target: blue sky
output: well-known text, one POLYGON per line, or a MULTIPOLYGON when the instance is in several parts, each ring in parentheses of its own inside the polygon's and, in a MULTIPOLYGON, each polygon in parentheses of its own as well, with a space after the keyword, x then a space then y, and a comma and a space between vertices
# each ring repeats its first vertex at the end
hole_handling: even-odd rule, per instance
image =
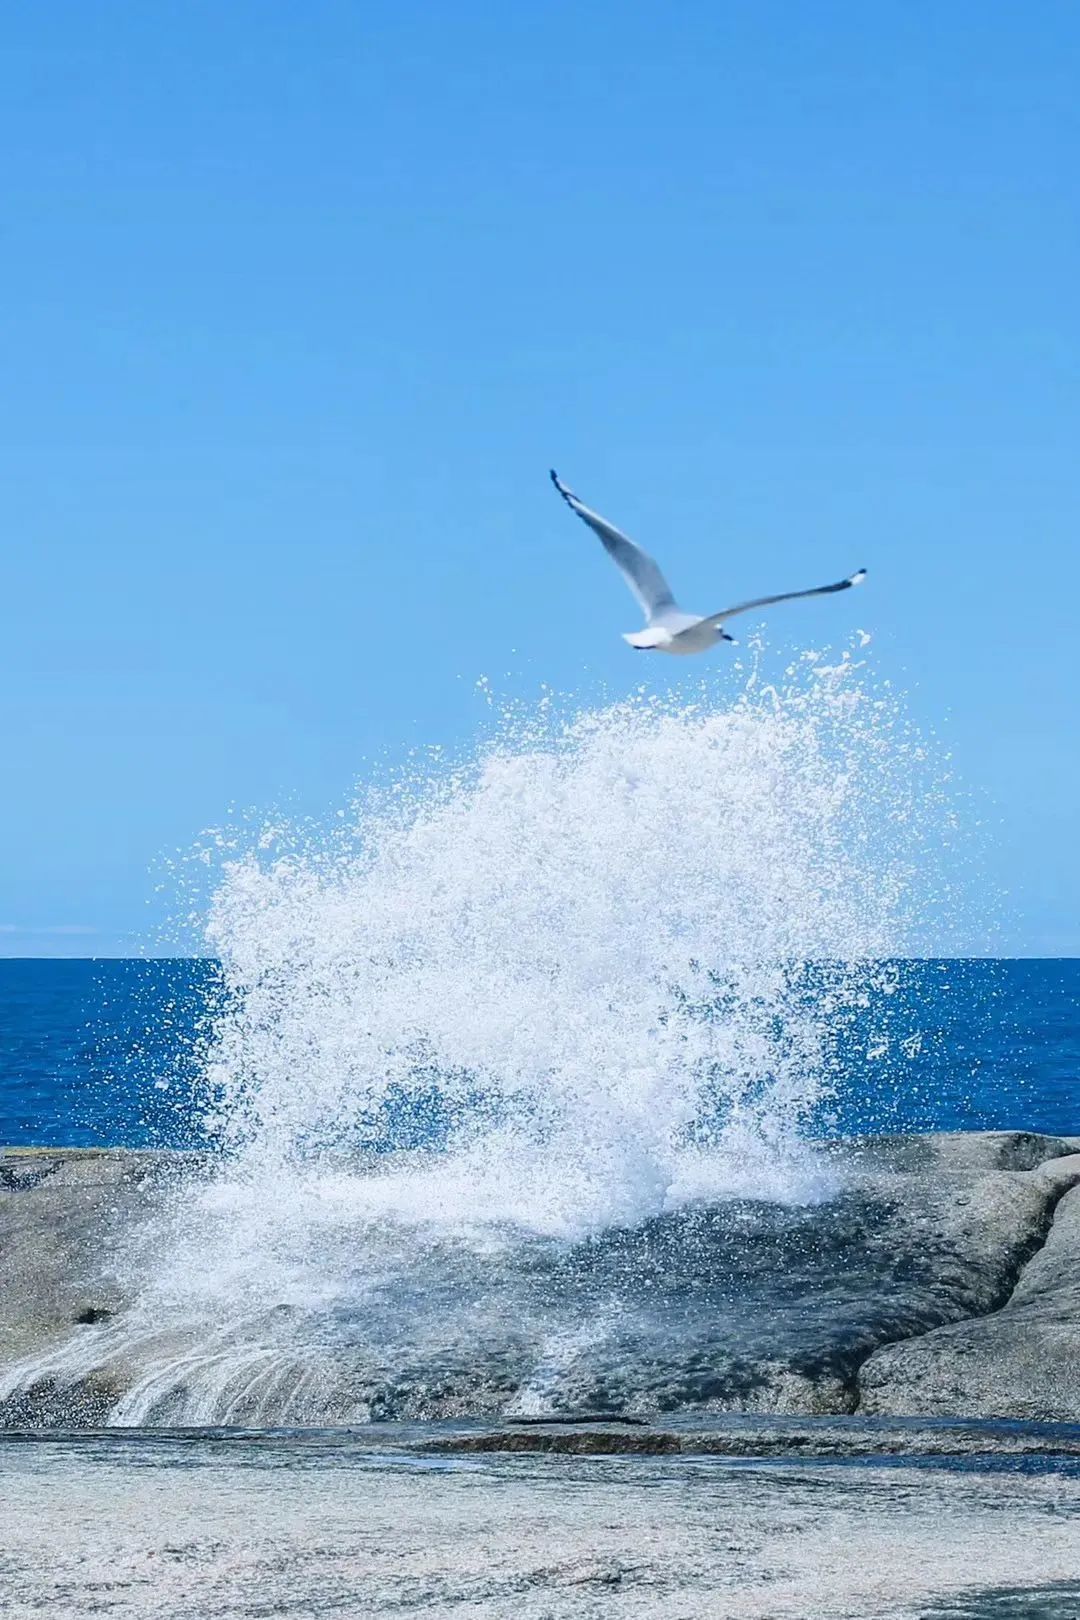
MULTIPOLYGON (((548 465, 659 552, 688 601, 703 606, 870 566, 855 617, 833 603, 788 609, 769 634, 799 646, 866 625, 879 672, 909 688, 915 715, 947 736, 960 774, 990 806, 992 879, 1008 890, 1006 948, 1040 955, 1080 950, 1079 752, 1076 747, 1080 384, 1079 13, 1073 5, 774 3, 418 5, 409 0, 53 3, 9 7, 0 88, 4 183, 0 522, 5 535, 1 952, 97 954, 146 941, 161 905, 151 868, 235 803, 319 810, 342 799, 367 757, 469 736, 478 723, 477 677, 512 689, 629 690, 643 674, 617 633, 635 625, 633 604, 547 486, 548 465), (582 592, 551 625, 553 581, 578 568, 582 592)), ((649 676, 665 686, 688 671, 654 661, 649 676)))

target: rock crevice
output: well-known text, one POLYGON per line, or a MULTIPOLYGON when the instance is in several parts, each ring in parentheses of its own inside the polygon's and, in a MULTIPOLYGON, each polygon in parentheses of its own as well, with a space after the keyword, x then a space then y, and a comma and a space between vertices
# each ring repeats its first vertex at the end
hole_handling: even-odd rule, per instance
POLYGON ((1080 1140, 1066 1139, 1067 1151, 1026 1172, 1045 1192, 1045 1223, 1041 1238, 1019 1265, 1011 1288, 996 1308, 875 1349, 859 1368, 859 1413, 898 1416, 947 1416, 960 1413, 992 1418, 1080 1422, 1080 1140))

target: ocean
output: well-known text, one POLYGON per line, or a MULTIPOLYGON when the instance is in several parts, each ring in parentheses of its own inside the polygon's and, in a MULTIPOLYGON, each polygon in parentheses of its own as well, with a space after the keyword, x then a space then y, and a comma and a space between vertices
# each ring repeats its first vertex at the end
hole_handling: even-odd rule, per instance
MULTIPOLYGON (((1080 1134, 1080 960, 930 960, 896 964, 899 990, 871 992, 846 1037, 826 1093, 817 1099, 807 1128, 826 1134, 1019 1128, 1063 1134, 1080 1134)), ((189 1147, 204 1145, 214 1128, 205 1118, 200 1060, 222 1002, 222 975, 213 960, 0 960, 0 1146, 61 1146, 189 1147)), ((415 1119, 407 1135, 410 1146, 417 1138, 415 1119)))

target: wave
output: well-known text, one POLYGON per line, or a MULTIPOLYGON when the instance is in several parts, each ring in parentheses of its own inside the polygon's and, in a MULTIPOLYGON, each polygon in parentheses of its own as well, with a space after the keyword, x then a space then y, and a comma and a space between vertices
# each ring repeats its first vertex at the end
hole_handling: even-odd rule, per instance
POLYGON ((752 671, 733 700, 708 685, 668 701, 645 696, 580 712, 550 699, 505 714, 465 761, 432 756, 362 792, 329 830, 274 824, 210 844, 218 876, 204 931, 226 986, 201 1068, 200 1109, 215 1165, 119 1240, 113 1265, 128 1306, 108 1327, 52 1351, 35 1372, 62 1384, 109 1368, 112 1422, 313 1420, 487 1409, 534 1399, 621 1320, 617 1265, 565 1321, 556 1286, 615 1234, 665 1220, 737 1199, 796 1209, 833 1196, 840 1180, 807 1140, 835 1084, 860 1008, 897 985, 896 959, 913 951, 947 892, 934 861, 949 805, 924 746, 896 703, 849 656, 830 666, 810 656, 777 689, 752 671))

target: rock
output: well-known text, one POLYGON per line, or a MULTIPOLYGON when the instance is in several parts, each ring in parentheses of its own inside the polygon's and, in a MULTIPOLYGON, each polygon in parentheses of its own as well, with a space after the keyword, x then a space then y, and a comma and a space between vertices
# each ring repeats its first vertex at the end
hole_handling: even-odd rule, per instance
POLYGON ((1036 1175, 1044 1185, 1061 1194, 1044 1244, 1025 1266, 1008 1300, 995 1312, 941 1327, 920 1337, 879 1349, 860 1370, 861 1409, 867 1413, 910 1415, 973 1413, 988 1416, 1080 1423, 1080 1154, 1043 1167, 1036 1175))
POLYGON ((826 1145, 826 1151, 841 1156, 845 1163, 861 1163, 868 1167, 878 1166, 895 1172, 933 1174, 939 1176, 970 1175, 992 1170, 1029 1171, 1057 1158, 1066 1157, 1080 1149, 1080 1140, 1021 1131, 984 1131, 862 1138, 826 1145))
MULTIPOLYGON (((0 1151, 0 1388, 6 1367, 28 1356, 42 1355, 88 1325, 108 1321, 129 1303, 113 1264, 118 1248, 129 1241, 179 1170, 186 1170, 188 1156, 108 1149, 10 1150, 0 1151)), ((76 1389, 57 1390, 46 1376, 31 1390, 15 1392, 3 1406, 0 1425, 103 1422, 117 1394, 116 1381, 88 1379, 76 1389)))
POLYGON ((561 1367, 551 1409, 607 1408, 636 1414, 692 1410, 806 1413, 854 1412, 861 1401, 859 1370, 877 1346, 926 1334, 943 1324, 994 1311, 1006 1302, 1024 1266, 1044 1241, 1061 1186, 1075 1175, 1069 1140, 1019 1133, 869 1139, 840 1149, 847 1187, 835 1200, 813 1209, 731 1204, 650 1222, 631 1233, 607 1234, 595 1244, 595 1265, 622 1279, 622 1299, 639 1295, 629 1321, 561 1367))
POLYGON ((667 1418, 643 1429, 611 1420, 603 1427, 560 1425, 473 1427, 444 1433, 419 1445, 418 1450, 437 1452, 553 1452, 573 1454, 680 1454, 756 1458, 765 1457, 846 1458, 891 1457, 942 1458, 1036 1456, 1080 1457, 1080 1426, 969 1421, 890 1421, 859 1416, 792 1418, 727 1414, 705 1419, 698 1415, 667 1418))
POLYGON ((245 1274, 243 1299, 212 1291, 222 1314, 211 1318, 190 1311, 183 1289, 148 1294, 146 1284, 169 1259, 170 1208, 192 1209, 192 1180, 215 1169, 200 1156, 100 1151, 0 1152, 0 1426, 87 1426, 109 1421, 135 1386, 154 1389, 128 1422, 318 1424, 613 1412, 644 1419, 672 1413, 921 1414, 1080 1419, 1080 1141, 1015 1132, 870 1139, 824 1147, 839 1180, 836 1195, 812 1207, 739 1200, 664 1215, 569 1246, 541 1238, 472 1246, 453 1235, 421 1244, 407 1229, 388 1240, 397 1248, 370 1252, 371 1228, 320 1229, 314 1261, 321 1277, 330 1238, 338 1292, 308 1305, 284 1304, 272 1279, 262 1297, 258 1264, 245 1274))

